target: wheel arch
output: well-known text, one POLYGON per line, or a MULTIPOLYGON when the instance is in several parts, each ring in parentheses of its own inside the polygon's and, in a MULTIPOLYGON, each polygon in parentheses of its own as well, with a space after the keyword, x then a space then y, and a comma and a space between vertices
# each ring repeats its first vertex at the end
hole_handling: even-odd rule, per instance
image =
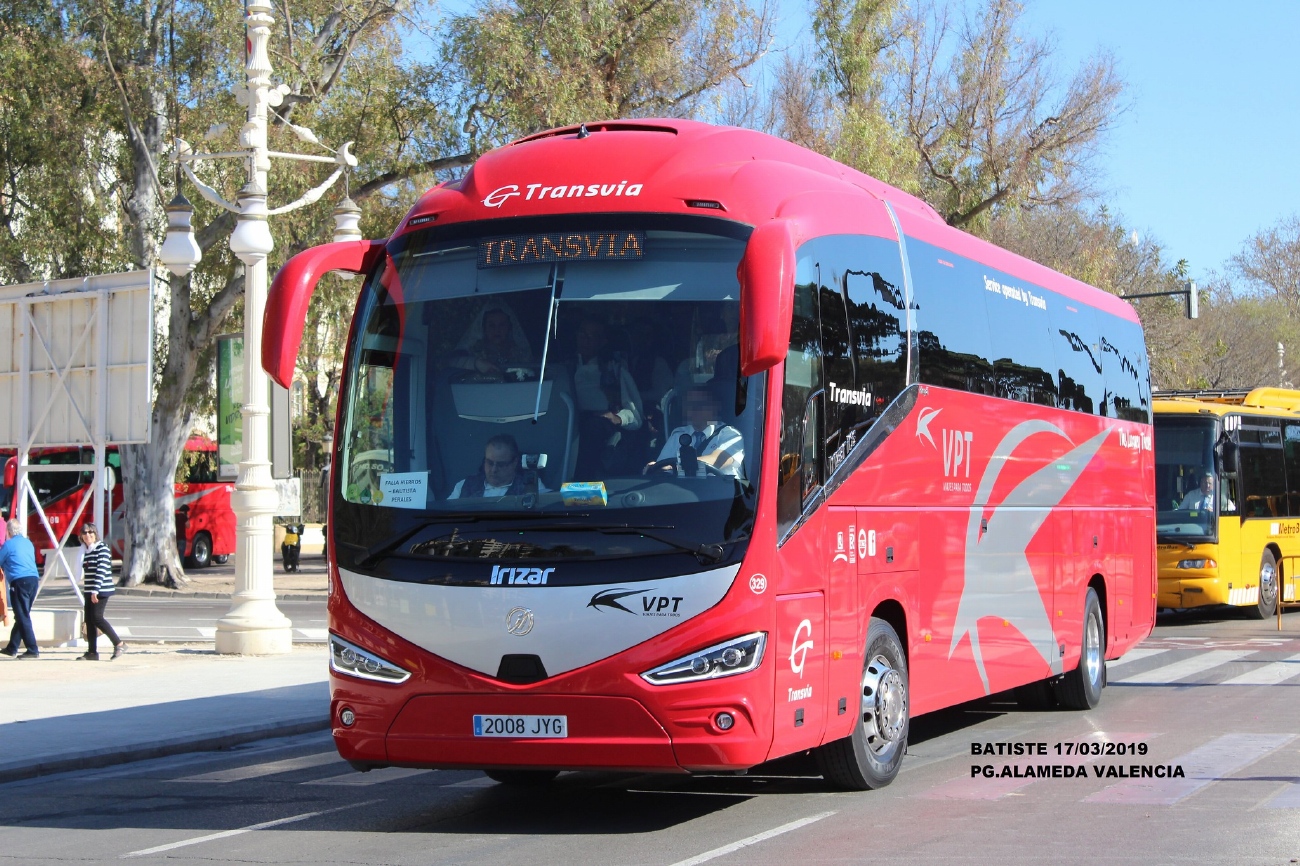
MULTIPOLYGON (((1108 653, 1115 639, 1114 634, 1110 626, 1110 610, 1105 577, 1099 572, 1093 574, 1089 579, 1083 593, 1085 598, 1087 589, 1091 588, 1097 593, 1106 641, 1102 650, 1108 653)), ((1082 637, 1079 643, 1082 644, 1082 637)), ((1080 599, 1081 604, 1084 599, 1080 599)))
POLYGON ((899 637, 903 651, 910 664, 910 644, 906 613, 902 603, 892 598, 879 602, 872 611, 871 616, 885 621, 891 626, 899 637))

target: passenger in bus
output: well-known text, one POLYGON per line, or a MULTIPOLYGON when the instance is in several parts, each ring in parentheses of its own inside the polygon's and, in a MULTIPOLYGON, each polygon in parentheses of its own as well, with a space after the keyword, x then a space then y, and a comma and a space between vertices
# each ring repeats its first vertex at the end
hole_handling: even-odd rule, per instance
POLYGON ((625 363, 609 354, 605 323, 589 317, 580 323, 576 337, 576 356, 574 368, 574 386, 579 418, 579 446, 576 474, 576 480, 592 480, 625 470, 623 455, 618 449, 622 432, 640 429, 644 418, 638 388, 625 363))
MULTIPOLYGON (((1181 510, 1214 510, 1215 486, 1214 476, 1207 472, 1202 477, 1199 485, 1187 493, 1178 507, 1181 510)), ((1236 512, 1236 505, 1225 496, 1221 502, 1221 510, 1227 512, 1236 512)))
POLYGON ((484 460, 478 472, 456 483, 447 499, 496 498, 507 495, 523 495, 527 493, 544 493, 551 492, 538 478, 535 472, 523 470, 521 466, 521 453, 515 438, 508 434, 500 434, 489 439, 485 446, 484 460))
POLYGON ((690 469, 694 464, 694 475, 716 474, 743 477, 744 444, 742 435, 733 427, 720 423, 720 403, 715 388, 708 385, 696 385, 687 390, 684 406, 686 424, 669 432, 658 460, 645 466, 643 474, 655 470, 674 471, 680 476, 691 474, 690 469), (709 467, 717 472, 710 472, 709 467))
POLYGON ((448 359, 448 366, 487 376, 506 377, 510 369, 517 368, 533 364, 531 348, 523 329, 513 311, 501 301, 489 301, 480 311, 448 359))

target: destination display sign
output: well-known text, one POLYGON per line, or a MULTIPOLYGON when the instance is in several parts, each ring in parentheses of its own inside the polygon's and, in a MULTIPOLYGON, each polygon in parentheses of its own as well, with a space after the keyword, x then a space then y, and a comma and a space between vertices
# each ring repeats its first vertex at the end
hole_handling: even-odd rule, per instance
POLYGON ((645 233, 641 231, 588 231, 582 232, 525 234, 480 240, 478 248, 478 268, 484 268, 565 261, 604 261, 639 260, 644 257, 645 233))

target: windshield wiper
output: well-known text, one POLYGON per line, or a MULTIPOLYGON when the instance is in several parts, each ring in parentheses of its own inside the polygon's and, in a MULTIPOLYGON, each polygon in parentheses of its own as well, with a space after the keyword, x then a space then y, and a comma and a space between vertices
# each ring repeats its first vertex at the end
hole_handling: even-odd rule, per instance
POLYGON ((523 512, 503 511, 471 515, 460 514, 454 515, 431 515, 421 519, 406 529, 368 548, 354 561, 354 565, 365 568, 373 565, 424 529, 436 525, 448 523, 476 523, 485 519, 518 520, 537 518, 536 512, 523 512))
POLYGON ((676 528, 671 526, 621 524, 609 525, 594 525, 583 523, 558 523, 552 524, 529 526, 528 530, 543 531, 592 531, 610 535, 640 535, 689 553, 694 554, 711 562, 716 562, 723 558, 724 552, 722 544, 712 544, 684 541, 660 534, 654 530, 676 528))

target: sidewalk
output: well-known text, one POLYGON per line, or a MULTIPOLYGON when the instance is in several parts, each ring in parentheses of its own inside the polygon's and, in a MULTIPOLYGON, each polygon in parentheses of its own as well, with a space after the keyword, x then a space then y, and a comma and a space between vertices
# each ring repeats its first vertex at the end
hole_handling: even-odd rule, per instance
POLYGON ((77 660, 83 649, 46 648, 37 660, 16 660, 0 656, 0 782, 188 752, 215 749, 249 741, 329 728, 327 653, 325 646, 297 646, 287 655, 262 657, 218 656, 209 644, 188 646, 128 645, 128 653, 114 662, 77 660))
MULTIPOLYGON (((234 588, 234 566, 232 562, 201 569, 188 567, 185 572, 190 582, 184 589, 174 590, 152 585, 143 585, 135 587, 118 587, 117 592, 125 596, 216 598, 229 598, 234 588)), ((275 557, 273 585, 278 600, 292 600, 297 601, 327 598, 327 571, 325 558, 318 553, 303 553, 300 572, 286 573, 279 555, 275 557)))

